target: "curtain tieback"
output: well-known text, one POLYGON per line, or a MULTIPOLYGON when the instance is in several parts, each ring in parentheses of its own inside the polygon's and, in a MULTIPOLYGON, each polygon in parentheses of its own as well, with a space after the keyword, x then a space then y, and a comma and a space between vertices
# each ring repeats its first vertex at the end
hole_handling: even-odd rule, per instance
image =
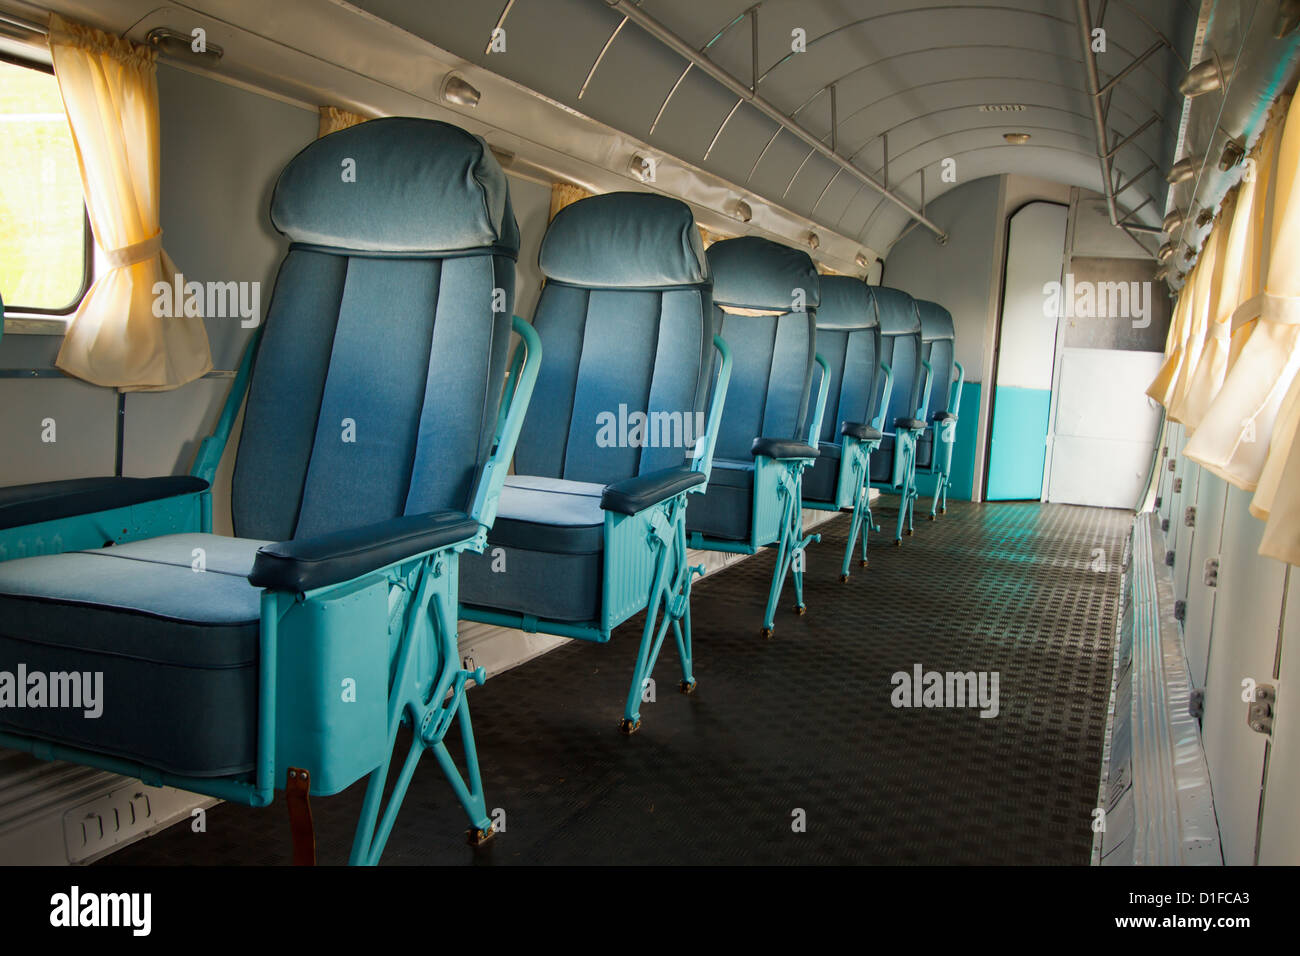
POLYGON ((153 236, 140 242, 112 250, 105 250, 104 254, 111 268, 120 268, 146 261, 160 254, 162 247, 161 241, 162 231, 160 230, 153 236))
POLYGON ((1300 325, 1300 296, 1288 295, 1277 295, 1265 292, 1259 294, 1244 302, 1235 310, 1231 318, 1231 328, 1233 332, 1249 321, 1258 318, 1262 320, 1287 325, 1300 325))

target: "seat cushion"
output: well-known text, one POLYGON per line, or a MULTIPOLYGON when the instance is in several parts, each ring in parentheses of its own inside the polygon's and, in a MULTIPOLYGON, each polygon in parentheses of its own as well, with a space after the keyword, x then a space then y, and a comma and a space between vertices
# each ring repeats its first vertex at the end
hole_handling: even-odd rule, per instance
POLYGON ((686 517, 687 529, 711 538, 742 541, 749 539, 752 519, 754 476, 754 463, 715 458, 707 492, 701 496, 694 496, 689 500, 686 517))
POLYGON ((187 775, 222 776, 251 770, 255 763, 260 592, 246 580, 258 548, 269 542, 182 533, 107 548, 35 557, 0 563, 0 672, 76 672, 102 674, 102 714, 87 718, 82 708, 0 708, 0 727, 187 775))
POLYGON ((97 477, 27 484, 0 488, 0 530, 118 508, 185 494, 202 492, 209 487, 204 479, 185 475, 151 478, 97 477))
POLYGON ((466 552, 459 561, 461 602, 474 607, 529 615, 542 619, 570 622, 591 622, 599 619, 604 543, 604 513, 600 504, 605 485, 526 475, 508 475, 500 498, 497 518, 489 534, 487 551, 482 555, 466 552))

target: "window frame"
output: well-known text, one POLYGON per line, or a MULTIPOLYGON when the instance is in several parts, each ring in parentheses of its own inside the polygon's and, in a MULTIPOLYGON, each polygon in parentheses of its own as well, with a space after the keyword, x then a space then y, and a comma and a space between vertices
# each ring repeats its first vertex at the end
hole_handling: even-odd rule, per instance
MULTIPOLYGON (((77 310, 94 283, 95 275, 94 235, 83 193, 82 197, 84 246, 82 264, 83 282, 70 303, 66 307, 58 308, 37 307, 5 302, 3 308, 5 320, 25 316, 59 318, 70 318, 77 310)), ((54 77, 54 70, 51 64, 25 57, 0 49, 0 62, 37 71, 54 77)))

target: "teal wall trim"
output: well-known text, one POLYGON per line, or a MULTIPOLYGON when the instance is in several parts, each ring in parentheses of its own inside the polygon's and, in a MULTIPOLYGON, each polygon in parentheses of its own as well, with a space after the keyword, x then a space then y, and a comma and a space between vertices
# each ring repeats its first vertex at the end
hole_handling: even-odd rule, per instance
POLYGON ((1041 495, 1051 397, 1050 389, 1033 389, 1003 385, 995 390, 987 500, 1038 500, 1041 495))

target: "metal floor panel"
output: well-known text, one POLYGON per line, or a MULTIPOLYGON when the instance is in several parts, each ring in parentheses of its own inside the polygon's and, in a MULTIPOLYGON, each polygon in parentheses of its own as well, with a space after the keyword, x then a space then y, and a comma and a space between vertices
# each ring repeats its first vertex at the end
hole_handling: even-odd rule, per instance
MULTIPOLYGON (((432 758, 423 760, 384 854, 384 864, 825 863, 1086 864, 1089 860, 1109 692, 1123 541, 1132 519, 1127 511, 1032 503, 953 504, 937 524, 922 520, 900 550, 873 535, 871 569, 837 581, 848 516, 828 522, 808 557, 806 617, 792 615, 788 588, 770 642, 758 636, 772 555, 763 554, 698 583, 693 592, 697 694, 683 698, 670 640, 658 667, 658 702, 643 705, 641 733, 625 739, 616 731, 639 634, 639 622, 625 624, 606 647, 574 642, 494 678, 469 693, 489 807, 506 810, 506 831, 477 852, 464 844, 465 820, 432 758), (1000 715, 981 720, 976 709, 895 709, 890 675, 919 663, 927 670, 999 672, 1000 715), (806 811, 807 832, 792 832, 792 813, 806 811)), ((204 834, 183 823, 111 855, 108 864, 284 864, 291 858, 287 814, 281 802, 262 810, 223 804, 208 811, 204 834)), ((358 783, 341 795, 313 800, 320 863, 345 863, 364 788, 358 783)), ((876 510, 882 527, 892 527, 896 498, 876 510)))

